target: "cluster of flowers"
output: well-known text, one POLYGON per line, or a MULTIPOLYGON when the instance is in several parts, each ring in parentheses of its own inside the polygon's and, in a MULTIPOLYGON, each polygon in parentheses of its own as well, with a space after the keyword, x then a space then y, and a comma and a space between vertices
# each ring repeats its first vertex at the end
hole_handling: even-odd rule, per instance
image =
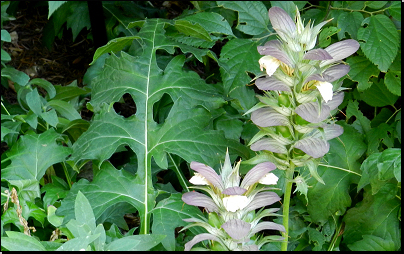
MULTIPOLYGON (((280 241, 284 238, 278 235, 274 235, 263 237, 259 237, 255 234, 261 231, 267 229, 285 232, 285 228, 281 225, 269 221, 259 222, 263 217, 272 216, 280 216, 274 213, 280 208, 260 209, 256 214, 255 210, 274 203, 281 199, 276 193, 268 190, 274 189, 264 185, 275 185, 279 177, 269 172, 277 168, 274 164, 270 162, 261 163, 253 167, 245 176, 240 185, 239 167, 240 161, 232 168, 229 156, 227 152, 220 176, 210 167, 198 162, 191 162, 190 167, 197 172, 190 180, 191 184, 198 185, 191 188, 202 190, 209 194, 210 196, 194 191, 183 194, 182 199, 186 204, 196 206, 203 207, 209 214, 209 220, 203 217, 200 219, 194 218, 184 219, 184 221, 193 222, 182 229, 183 230, 193 226, 200 226, 205 228, 208 233, 203 233, 195 236, 192 240, 185 244, 185 251, 190 250, 195 244, 204 240, 210 240, 210 250, 258 250, 264 244, 271 241, 280 241)), ((202 248, 193 248, 193 250, 204 249, 202 248)))
POLYGON ((330 118, 332 111, 342 103, 344 96, 340 83, 333 86, 332 82, 336 81, 347 74, 351 68, 341 60, 358 51, 359 43, 351 39, 337 42, 324 49, 319 48, 313 49, 316 43, 316 38, 321 29, 329 20, 320 23, 314 27, 310 22, 304 27, 297 6, 295 21, 282 9, 278 7, 272 7, 269 11, 269 18, 274 29, 277 33, 279 39, 269 41, 263 46, 258 46, 258 52, 263 56, 259 61, 261 70, 266 69, 266 75, 257 79, 255 83, 258 88, 263 91, 264 96, 258 96, 260 102, 246 113, 252 112, 251 120, 261 129, 250 142, 252 151, 264 151, 260 155, 262 161, 273 161, 279 169, 287 169, 292 161, 295 166, 314 165, 313 161, 318 162, 329 150, 329 140, 339 136, 343 133, 343 128, 333 123, 330 118))

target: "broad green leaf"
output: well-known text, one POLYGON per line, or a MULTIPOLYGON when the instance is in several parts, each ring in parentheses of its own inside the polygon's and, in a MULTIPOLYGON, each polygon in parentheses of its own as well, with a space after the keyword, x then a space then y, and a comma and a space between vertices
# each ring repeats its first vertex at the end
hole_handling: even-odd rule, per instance
POLYGON ((227 9, 230 9, 238 12, 238 20, 236 28, 237 29, 247 34, 252 35, 257 35, 262 33, 268 30, 267 26, 269 22, 268 11, 264 4, 259 1, 217 1, 218 6, 221 6, 227 9))
POLYGON ((50 205, 48 206, 47 217, 48 221, 55 227, 58 227, 62 225, 63 221, 63 217, 57 216, 55 213, 57 209, 57 208, 52 205, 50 205))
POLYGON ((345 33, 348 33, 351 37, 353 39, 357 40, 357 36, 358 30, 361 26, 361 24, 363 20, 363 15, 359 12, 343 12, 342 14, 338 16, 337 26, 341 29, 338 33, 338 39, 340 40, 344 38, 346 38, 345 33))
POLYGON ((1 60, 2 62, 6 62, 11 61, 11 57, 5 50, 1 49, 1 60))
POLYGON ((47 91, 47 98, 53 99, 52 98, 56 96, 56 91, 53 85, 48 81, 44 79, 37 78, 30 80, 28 83, 28 85, 37 85, 43 88, 47 91))
POLYGON ((322 30, 320 33, 319 38, 319 46, 323 48, 324 48, 330 45, 331 43, 331 36, 339 32, 342 29, 340 29, 336 27, 331 26, 323 29, 322 30))
POLYGON ((19 198, 23 199, 25 201, 29 201, 34 202, 36 198, 40 197, 39 183, 38 180, 34 179, 25 179, 23 180, 8 180, 10 186, 16 187, 18 194, 19 198))
POLYGON ((340 123, 344 129, 344 133, 337 138, 329 141, 330 145, 330 151, 324 158, 328 165, 339 168, 329 168, 322 166, 318 166, 318 173, 326 185, 310 179, 308 183, 311 186, 313 182, 313 188, 309 188, 308 193, 308 198, 309 202, 307 208, 309 214, 313 222, 324 224, 330 216, 334 216, 336 213, 340 214, 344 214, 346 210, 351 204, 351 198, 349 194, 349 185, 357 181, 358 176, 352 172, 359 173, 360 164, 358 160, 366 150, 366 146, 361 135, 352 127, 346 124, 340 123), (348 173, 346 170, 353 171, 348 173))
POLYGON ((67 1, 48 1, 49 8, 48 19, 50 18, 50 17, 54 12, 55 11, 62 5, 67 1))
POLYGON ((375 107, 381 107, 389 105, 394 105, 398 99, 400 97, 391 93, 384 84, 383 80, 376 81, 376 79, 371 79, 375 83, 368 89, 367 89, 361 93, 360 92, 361 99, 367 103, 369 105, 375 107))
POLYGON ((65 181, 60 178, 56 176, 51 176, 52 180, 52 181, 41 188, 41 193, 45 193, 45 194, 42 199, 44 206, 42 207, 46 208, 51 205, 55 205, 54 204, 58 199, 62 199, 67 195, 69 188, 69 187, 65 181))
POLYGON ((363 239, 359 241, 355 242, 351 244, 348 244, 348 248, 353 251, 393 251, 397 250, 395 245, 393 241, 392 240, 390 235, 387 235, 387 238, 382 238, 377 236, 371 235, 363 235, 363 239))
POLYGON ((289 14, 290 17, 294 20, 294 19, 296 15, 296 7, 294 2, 292 1, 270 1, 271 5, 271 7, 275 7, 276 6, 282 8, 285 12, 289 14))
POLYGON ((354 116, 356 117, 356 121, 357 121, 360 123, 361 129, 358 131, 363 134, 368 133, 371 129, 371 121, 365 116, 363 114, 359 109, 359 102, 357 101, 350 101, 352 100, 348 101, 348 105, 346 111, 346 116, 347 120, 354 116))
POLYGON ((399 21, 401 21, 401 3, 397 1, 392 1, 392 3, 389 7, 389 12, 392 17, 399 21))
POLYGON ((386 241, 381 247, 390 247, 384 250, 394 251, 400 249, 401 236, 400 223, 397 217, 401 202, 396 198, 386 199, 386 195, 390 190, 391 186, 385 186, 380 192, 375 195, 372 195, 368 188, 365 188, 364 196, 364 200, 356 205, 356 207, 349 209, 343 220, 345 223, 345 228, 343 236, 343 243, 350 245, 362 239, 364 235, 371 235, 382 238, 386 241))
POLYGON ((1 237, 1 246, 9 250, 10 251, 47 251, 44 247, 36 238, 32 237, 20 232, 8 231, 4 232, 6 233, 8 237, 1 237))
POLYGON ((71 152, 71 148, 60 146, 56 143, 56 139, 60 138, 60 134, 56 133, 54 129, 50 129, 41 134, 36 134, 30 131, 23 135, 11 149, 6 153, 9 158, 10 156, 12 163, 2 170, 1 179, 12 180, 35 179, 39 181, 45 173, 46 169, 56 163, 63 161, 71 152))
POLYGON ((62 243, 53 241, 54 242, 48 241, 40 241, 41 243, 47 251, 54 251, 60 247, 61 247, 62 243))
POLYGON ((81 95, 83 95, 88 93, 92 90, 87 87, 82 87, 84 88, 77 87, 77 81, 75 81, 70 84, 66 86, 56 85, 54 85, 55 91, 56 89, 56 94, 54 98, 52 99, 56 100, 60 100, 69 101, 81 95))
POLYGON ((388 90, 393 94, 399 96, 401 96, 401 71, 392 71, 390 70, 386 73, 385 78, 385 84, 388 90))
POLYGON ((87 237, 74 238, 66 242, 60 247, 55 251, 76 251, 89 250, 91 249, 87 249, 89 244, 99 237, 99 234, 95 235, 91 235, 87 237))
POLYGON ((365 6, 368 6, 369 8, 376 9, 380 9, 384 6, 385 6, 388 1, 366 1, 365 4, 365 6))
POLYGON ((392 21, 386 16, 382 14, 378 14, 365 19, 362 23, 362 26, 366 24, 369 25, 365 28, 360 28, 358 31, 358 39, 362 50, 367 58, 373 63, 378 66, 378 69, 383 72, 387 72, 389 67, 395 58, 398 50, 399 36, 396 28, 392 21))
POLYGON ((107 44, 101 47, 97 48, 96 52, 94 53, 93 60, 89 65, 91 65, 102 55, 106 53, 112 53, 110 52, 116 53, 121 50, 125 47, 132 44, 133 40, 137 39, 141 39, 140 37, 136 36, 124 36, 126 37, 121 37, 110 40, 107 44))
POLYGON ((92 232, 92 234, 99 234, 100 236, 96 239, 94 240, 93 244, 95 251, 104 251, 106 238, 106 233, 103 224, 98 224, 98 226, 92 232))
POLYGON ((223 82, 225 96, 229 96, 239 101, 244 111, 245 112, 256 104, 256 101, 253 90, 249 90, 247 86, 251 80, 248 74, 250 72, 257 76, 261 74, 258 63, 260 56, 257 50, 258 43, 245 39, 233 39, 227 43, 222 49, 219 60, 220 70, 223 82))
POLYGON ((57 114, 55 110, 56 109, 50 109, 49 111, 43 112, 40 115, 46 122, 48 124, 52 126, 52 127, 56 127, 58 123, 58 119, 57 114))
POLYGON ((91 26, 89 14, 87 2, 77 1, 76 1, 71 4, 70 8, 71 12, 69 16, 67 18, 67 29, 71 28, 72 29, 73 37, 73 41, 75 40, 81 30, 85 27, 87 27, 88 31, 91 27, 91 26))
POLYGON ((96 228, 95 220, 93 210, 88 200, 83 194, 83 193, 79 191, 76 197, 74 211, 75 209, 75 217, 78 222, 82 225, 87 224, 90 228, 93 232, 96 228))
POLYGON ((42 111, 42 105, 40 97, 38 92, 36 88, 28 93, 27 93, 26 97, 26 101, 28 106, 37 116, 41 115, 42 111))
POLYGON ((313 228, 309 227, 308 230, 309 242, 312 242, 314 245, 313 251, 317 251, 321 250, 322 247, 326 240, 323 234, 317 230, 313 228))
POLYGON ((153 215, 153 222, 152 231, 160 233, 167 236, 162 241, 163 246, 169 251, 174 251, 176 243, 175 238, 175 228, 188 225, 189 224, 182 219, 193 218, 191 217, 198 218, 198 215, 203 216, 201 212, 197 207, 188 205, 184 203, 181 199, 182 194, 178 193, 179 194, 171 194, 171 196, 159 202, 155 208, 151 212, 153 215))
POLYGON ((230 116, 226 114, 227 115, 223 115, 216 119, 216 127, 218 130, 222 130, 224 133, 226 138, 230 139, 239 140, 242 132, 243 130, 243 122, 238 119, 238 116, 230 116))
POLYGON ((234 36, 230 26, 229 25, 225 18, 219 14, 214 12, 200 12, 198 13, 184 17, 183 20, 187 20, 188 21, 197 23, 201 26, 209 33, 219 33, 227 35, 232 35, 234 36))
POLYGON ((137 251, 147 251, 149 250, 161 242, 165 237, 165 235, 154 233, 153 234, 139 235, 132 235, 121 238, 112 242, 108 245, 106 246, 106 250, 114 251, 130 251, 128 250, 137 251), (131 242, 134 242, 138 244, 134 244, 131 242))
POLYGON ((208 33, 202 26, 197 23, 193 25, 190 21, 184 20, 175 20, 174 25, 175 27, 179 32, 189 36, 199 38, 208 41, 212 41, 212 40, 208 33))
POLYGON ((8 128, 2 125, 1 126, 1 139, 2 143, 4 141, 4 137, 8 134, 13 133, 18 133, 18 132, 8 128))
POLYGON ((76 141, 81 134, 87 130, 90 124, 89 122, 81 119, 78 119, 73 121, 69 121, 69 123, 62 128, 64 129, 60 132, 62 133, 64 133, 66 132, 76 141))
POLYGON ((354 81, 358 81, 358 91, 363 91, 371 87, 372 83, 372 82, 369 81, 371 77, 377 77, 380 73, 376 66, 369 61, 369 60, 362 56, 356 56, 352 57, 349 57, 346 61, 350 66, 349 78, 354 81))
POLYGON ((379 147, 382 140, 385 140, 389 138, 388 133, 388 131, 391 131, 391 127, 388 124, 384 123, 379 124, 376 128, 372 128, 369 132, 366 133, 366 137, 368 145, 367 153, 368 157, 371 154, 379 151, 379 147))
POLYGON ((11 37, 7 30, 1 29, 1 41, 10 42, 11 42, 11 37))
POLYGON ((45 105, 48 107, 50 107, 54 109, 63 117, 71 121, 79 119, 81 119, 81 116, 74 107, 74 106, 69 103, 65 101, 59 100, 51 100, 45 105))
POLYGON ((27 74, 21 71, 19 71, 12 67, 7 67, 2 69, 1 70, 1 77, 5 77, 16 83, 21 86, 25 86, 27 85, 30 78, 27 74))
POLYGON ((32 202, 28 201, 20 201, 20 204, 22 208, 23 214, 22 212, 22 216, 28 220, 28 218, 32 217, 42 225, 42 227, 44 226, 44 222, 46 217, 46 214, 44 209, 40 208, 32 202))

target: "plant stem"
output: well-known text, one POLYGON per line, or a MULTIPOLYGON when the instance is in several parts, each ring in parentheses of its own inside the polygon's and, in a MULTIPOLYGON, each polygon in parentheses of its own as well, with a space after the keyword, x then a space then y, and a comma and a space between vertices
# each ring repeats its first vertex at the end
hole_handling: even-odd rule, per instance
POLYGON ((284 195, 283 206, 283 225, 286 231, 287 232, 283 233, 284 240, 281 244, 281 251, 287 251, 288 239, 288 234, 289 230, 288 226, 289 218, 289 210, 291 194, 291 191, 293 183, 293 177, 295 165, 291 162, 290 161, 290 166, 286 171, 286 186, 284 195))

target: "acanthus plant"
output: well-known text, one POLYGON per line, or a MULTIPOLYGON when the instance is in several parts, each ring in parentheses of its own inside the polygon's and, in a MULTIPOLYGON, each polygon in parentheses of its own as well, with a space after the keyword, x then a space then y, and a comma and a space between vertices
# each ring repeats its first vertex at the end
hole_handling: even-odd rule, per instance
POLYGON ((351 68, 341 60, 357 52, 360 43, 352 39, 341 41, 333 44, 324 49, 320 48, 315 48, 317 35, 322 27, 331 20, 324 21, 313 27, 310 22, 304 27, 297 6, 295 21, 280 7, 271 7, 269 11, 269 19, 274 29, 278 35, 278 39, 266 42, 264 46, 258 46, 258 51, 263 57, 258 61, 262 70, 266 69, 266 76, 256 78, 255 85, 264 93, 257 98, 261 101, 246 113, 252 112, 251 119, 261 130, 250 140, 251 150, 260 152, 256 157, 250 160, 251 164, 270 160, 280 169, 285 171, 286 183, 283 207, 283 224, 286 230, 283 235, 285 239, 282 243, 282 250, 287 250, 289 205, 293 181, 297 183, 298 188, 303 194, 307 194, 307 186, 303 177, 299 175, 294 178, 295 167, 306 167, 319 182, 325 184, 316 171, 321 158, 329 151, 330 146, 327 141, 343 134, 343 128, 335 124, 332 115, 342 102, 344 97, 342 83, 335 82, 346 75, 351 68))
MULTIPOLYGON (((279 196, 270 190, 275 188, 264 186, 267 185, 276 185, 278 177, 270 172, 277 167, 271 162, 264 162, 255 166, 247 173, 242 181, 239 174, 240 161, 232 168, 229 155, 227 151, 224 164, 221 169, 220 176, 216 173, 214 169, 202 163, 192 161, 190 167, 197 172, 189 181, 197 186, 189 187, 205 191, 209 196, 195 191, 184 193, 182 199, 186 204, 196 206, 202 207, 208 212, 209 220, 201 216, 201 219, 195 218, 188 218, 183 221, 194 223, 185 226, 182 230, 195 226, 200 226, 206 229, 209 233, 202 233, 195 236, 192 240, 185 244, 185 251, 190 250, 196 244, 204 240, 210 240, 209 250, 259 250, 261 246, 268 242, 284 240, 281 236, 275 235, 271 235, 263 237, 258 236, 257 233, 265 229, 285 232, 285 228, 281 225, 268 221, 260 222, 261 219, 268 216, 280 216, 274 213, 280 209, 276 208, 263 209, 263 207, 268 206, 280 200, 279 196), (258 212, 254 210, 261 208, 258 212)), ((207 250, 202 247, 196 247, 191 250, 207 250)))

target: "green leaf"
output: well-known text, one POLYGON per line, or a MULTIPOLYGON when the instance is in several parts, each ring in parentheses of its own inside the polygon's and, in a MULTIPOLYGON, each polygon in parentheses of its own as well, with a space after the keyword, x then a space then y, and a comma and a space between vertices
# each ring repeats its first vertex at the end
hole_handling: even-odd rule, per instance
MULTIPOLYGON (((363 245, 363 243, 356 243, 364 238, 365 242, 370 240, 363 236, 366 235, 372 235, 384 239, 384 243, 378 247, 381 248, 389 248, 383 250, 394 251, 399 249, 401 245, 401 236, 400 223, 397 217, 401 204, 400 200, 396 198, 386 199, 386 196, 392 187, 387 185, 379 191, 376 195, 372 195, 368 188, 365 188, 364 197, 363 201, 358 203, 355 207, 348 210, 343 220, 345 223, 345 228, 343 236, 343 243, 348 244, 348 248, 352 243, 354 249, 359 245, 363 245)), ((373 244, 369 242, 370 246, 365 249, 374 247, 374 242, 373 244)))
POLYGON ((18 132, 13 130, 6 127, 2 125, 1 126, 1 139, 2 143, 4 141, 4 137, 8 134, 13 133, 20 133, 18 132))
POLYGON ((366 1, 365 4, 365 6, 368 6, 369 8, 376 9, 380 9, 384 6, 385 6, 388 1, 366 1))
POLYGON ((174 251, 176 243, 175 238, 175 228, 188 225, 189 224, 182 219, 193 218, 198 218, 198 215, 203 216, 199 208, 185 204, 181 199, 182 194, 178 193, 179 194, 171 194, 171 196, 159 202, 155 208, 151 212, 153 215, 153 222, 152 231, 160 233, 167 236, 162 241, 163 246, 169 251, 174 251))
POLYGON ((44 247, 36 238, 32 237, 20 232, 8 231, 4 232, 6 233, 8 237, 1 237, 1 246, 9 250, 10 251, 47 251, 44 247))
POLYGON ((317 230, 313 228, 309 227, 308 230, 309 242, 312 242, 314 245, 313 251, 317 251, 321 250, 322 247, 325 242, 325 238, 323 234, 322 234, 317 230))
POLYGON ((382 79, 378 81, 377 82, 374 78, 374 84, 368 89, 361 93, 360 92, 361 99, 367 103, 369 105, 375 107, 381 107, 389 105, 394 105, 396 101, 397 101, 399 97, 389 92, 385 85, 384 84, 382 79))
POLYGON ((106 250, 114 251, 147 251, 149 250, 161 242, 165 237, 165 235, 152 233, 154 234, 136 235, 132 235, 121 238, 112 242, 108 245, 106 246, 106 250), (135 243, 137 244, 133 244, 133 242, 135 243))
POLYGON ((360 28, 358 32, 358 39, 362 50, 367 58, 373 63, 378 66, 378 69, 383 72, 387 72, 389 67, 395 58, 398 50, 399 40, 399 36, 396 28, 392 21, 385 15, 380 14, 369 17, 362 21, 362 26, 368 24, 367 28, 360 28))
POLYGON ((234 36, 230 26, 229 24, 224 17, 217 13, 211 12, 201 12, 185 17, 182 19, 185 20, 196 23, 203 27, 208 33, 219 33, 227 35, 231 35, 234 36))
POLYGON ((239 101, 244 111, 245 112, 257 103, 252 90, 246 89, 251 79, 247 73, 250 72, 257 76, 261 74, 258 62, 261 56, 259 54, 257 50, 258 43, 245 39, 234 39, 230 41, 222 48, 219 60, 220 71, 223 82, 224 92, 224 96, 230 96, 239 101))
POLYGON ((2 179, 11 180, 36 179, 39 181, 45 173, 46 169, 56 163, 63 161, 71 152, 71 148, 61 146, 57 145, 56 140, 61 136, 54 129, 50 129, 41 134, 36 134, 30 131, 23 135, 11 149, 6 153, 8 157, 11 157, 11 164, 2 170, 2 174, 1 175, 2 179))
POLYGON ((356 174, 341 170, 341 169, 349 170, 355 172, 359 172, 360 164, 358 160, 366 150, 366 146, 361 135, 352 127, 344 123, 338 123, 344 127, 344 133, 336 139, 330 140, 330 152, 324 157, 330 166, 341 168, 342 169, 333 168, 329 168, 322 166, 318 166, 318 172, 326 185, 310 179, 308 184, 314 183, 313 188, 309 188, 308 193, 308 198, 309 202, 307 208, 309 214, 313 222, 324 224, 330 216, 334 216, 336 213, 340 214, 344 214, 346 210, 351 204, 351 198, 349 194, 349 185, 359 179, 356 174))
POLYGON ((56 96, 56 91, 53 85, 48 81, 43 79, 37 78, 33 79, 28 82, 28 85, 37 85, 43 88, 47 91, 47 98, 53 99, 52 98, 56 96))
POLYGON ((40 116, 50 125, 54 127, 56 127, 59 121, 55 110, 53 109, 50 110, 42 113, 41 114, 40 116))
POLYGON ((271 5, 271 7, 275 7, 276 6, 281 8, 286 12, 288 13, 290 17, 294 20, 296 13, 296 7, 294 2, 292 1, 270 1, 271 5))
POLYGON ((38 92, 36 88, 28 93, 27 92, 26 98, 27 104, 30 109, 38 116, 41 115, 42 111, 42 105, 40 97, 38 92))
POLYGON ((16 83, 21 86, 25 86, 27 85, 30 78, 26 73, 17 70, 12 67, 8 67, 1 69, 1 77, 5 77, 16 83))
POLYGON ((40 223, 41 223, 42 227, 44 226, 44 222, 46 217, 46 213, 45 213, 44 209, 40 208, 32 202, 23 200, 25 201, 21 202, 20 200, 20 204, 22 207, 22 212, 23 210, 22 216, 28 220, 29 216, 33 218, 40 223))
POLYGON ((371 121, 366 117, 363 114, 359 109, 359 102, 357 101, 352 101, 350 100, 349 99, 347 108, 346 113, 347 120, 354 116, 356 117, 356 122, 357 120, 360 124, 361 128, 359 131, 361 134, 368 133, 371 129, 371 121))
POLYGON ((331 26, 323 29, 322 30, 320 33, 319 38, 319 46, 323 48, 329 46, 331 43, 331 36, 339 32, 342 29, 340 29, 336 27, 331 26))
POLYGON ((395 247, 390 235, 387 235, 387 239, 379 237, 372 235, 363 235, 363 239, 361 240, 348 245, 349 249, 353 251, 387 251, 396 250, 396 247, 395 247))
POLYGON ((95 218, 94 215, 93 210, 88 200, 83 194, 81 191, 78 191, 75 202, 75 209, 74 207, 75 213, 75 217, 78 223, 82 225, 88 225, 91 231, 94 231, 96 228, 95 218))
POLYGON ((74 107, 74 106, 67 102, 60 100, 51 100, 45 105, 48 107, 50 107, 54 109, 62 116, 71 121, 79 119, 81 119, 81 116, 74 107))
POLYGON ((63 221, 63 217, 59 216, 58 217, 55 213, 57 209, 57 208, 52 205, 50 205, 48 206, 47 217, 48 221, 55 227, 58 227, 62 225, 63 221))
POLYGON ((385 78, 385 84, 388 90, 393 94, 399 96, 401 96, 401 71, 392 71, 390 70, 386 73, 385 78))
POLYGON ((1 29, 1 41, 10 42, 11 42, 11 37, 7 30, 1 29))
POLYGON ((388 8, 390 15, 397 20, 401 22, 401 3, 397 1, 393 1, 391 5, 388 8))
POLYGON ((6 62, 11 61, 11 57, 5 50, 1 49, 1 60, 2 62, 6 62))
POLYGON ((197 24, 193 24, 189 21, 185 20, 175 20, 174 25, 175 27, 179 32, 189 36, 199 38, 208 41, 212 41, 211 37, 210 36, 206 30, 200 25, 196 23, 197 24))
POLYGON ((59 7, 65 3, 67 2, 65 1, 48 1, 49 8, 48 19, 49 19, 51 15, 52 17, 52 15, 59 7))
POLYGON ((121 50, 125 47, 132 44, 133 40, 137 39, 141 39, 140 37, 136 36, 128 36, 124 37, 121 37, 110 40, 107 44, 101 47, 97 48, 96 52, 94 53, 93 60, 89 65, 91 65, 102 55, 106 53, 112 53, 110 52, 116 53, 121 50))
POLYGON ((338 16, 337 25, 341 30, 338 33, 338 39, 340 40, 344 38, 346 38, 345 33, 348 33, 351 37, 353 39, 357 40, 357 34, 363 20, 363 15, 359 12, 344 12, 338 16))
POLYGON ((91 27, 91 26, 88 7, 87 2, 77 1, 76 1, 71 4, 70 9, 71 13, 70 14, 67 18, 67 29, 71 28, 72 30, 73 36, 73 40, 74 42, 76 38, 81 30, 85 27, 87 27, 88 31, 91 27))
POLYGON ((216 127, 218 130, 222 130, 224 133, 226 138, 231 139, 238 140, 240 139, 241 133, 243 130, 243 122, 238 119, 238 116, 230 116, 227 114, 225 114, 216 119, 216 127))
POLYGON ((88 250, 88 245, 99 237, 99 234, 96 235, 91 235, 87 237, 83 237, 77 238, 72 239, 66 242, 60 247, 55 251, 73 251, 88 250))
POLYGON ((366 137, 368 144, 367 154, 368 156, 371 154, 379 151, 379 146, 381 142, 383 139, 387 139, 389 138, 388 133, 388 131, 391 131, 391 127, 387 124, 386 123, 382 123, 375 128, 372 128, 367 134, 366 132, 366 137))
POLYGON ((349 57, 346 61, 350 66, 349 78, 354 81, 358 81, 358 91, 363 91, 371 87, 372 83, 373 82, 369 82, 370 78, 373 77, 377 77, 380 73, 376 66, 370 62, 367 58, 360 56, 355 56, 353 57, 349 57))
POLYGON ((268 30, 267 26, 269 22, 268 11, 264 4, 259 1, 249 1, 251 2, 243 1, 217 1, 218 6, 221 6, 227 9, 230 9, 238 12, 238 20, 236 28, 237 29, 247 34, 252 35, 257 35, 262 33, 268 30))

